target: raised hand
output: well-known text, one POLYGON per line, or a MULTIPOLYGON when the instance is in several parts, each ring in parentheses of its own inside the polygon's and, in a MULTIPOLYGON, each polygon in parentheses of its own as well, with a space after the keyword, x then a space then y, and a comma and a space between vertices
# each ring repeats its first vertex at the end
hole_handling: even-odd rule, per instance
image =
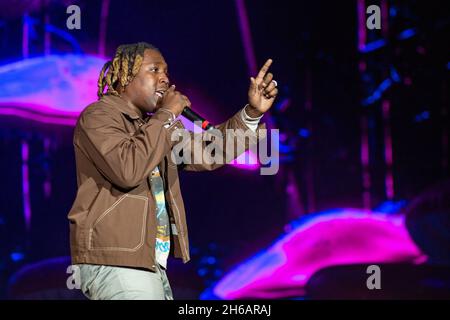
POLYGON ((256 77, 256 78, 251 77, 250 79, 251 81, 248 93, 249 106, 246 110, 247 114, 251 117, 257 117, 263 114, 270 109, 278 93, 277 84, 275 80, 273 80, 273 74, 268 72, 269 68, 272 63, 272 59, 268 59, 263 66, 256 77))

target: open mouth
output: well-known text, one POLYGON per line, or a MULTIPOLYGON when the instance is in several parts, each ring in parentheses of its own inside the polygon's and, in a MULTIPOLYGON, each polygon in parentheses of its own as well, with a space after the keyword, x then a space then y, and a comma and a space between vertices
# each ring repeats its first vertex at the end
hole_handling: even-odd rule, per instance
POLYGON ((156 89, 155 95, 159 97, 157 98, 162 98, 165 92, 165 90, 161 89, 157 90, 156 89))

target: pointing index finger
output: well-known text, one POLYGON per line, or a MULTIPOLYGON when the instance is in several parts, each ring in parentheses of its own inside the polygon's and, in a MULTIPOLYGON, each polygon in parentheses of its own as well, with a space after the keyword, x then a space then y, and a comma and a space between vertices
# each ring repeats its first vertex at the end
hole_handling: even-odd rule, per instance
POLYGON ((255 80, 256 80, 256 83, 259 84, 261 83, 264 77, 273 61, 272 59, 268 59, 260 70, 255 80))

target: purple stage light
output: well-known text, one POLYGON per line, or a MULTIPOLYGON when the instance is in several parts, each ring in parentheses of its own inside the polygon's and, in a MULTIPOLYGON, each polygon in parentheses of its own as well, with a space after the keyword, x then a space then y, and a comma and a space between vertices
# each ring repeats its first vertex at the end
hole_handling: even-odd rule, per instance
MULTIPOLYGON (((293 227, 291 232, 283 236, 267 249, 239 265, 218 282, 212 290, 214 296, 225 299, 265 298, 272 299, 304 295, 304 287, 309 279, 315 272, 330 266, 367 263, 417 263, 422 262, 427 258, 418 248, 410 237, 404 223, 404 216, 400 215, 386 214, 354 209, 340 209, 335 211, 325 212, 302 219, 299 225, 293 227)), ((202 298, 209 298, 205 294, 202 298)))
POLYGON ((29 171, 28 161, 29 159, 29 146, 26 141, 22 141, 21 147, 22 165, 22 187, 23 205, 25 225, 27 231, 31 230, 31 213, 32 215, 31 209, 30 194, 29 171))
POLYGON ((97 100, 96 92, 98 72, 107 60, 93 56, 68 54, 70 55, 53 55, 23 60, 0 67, 0 114, 14 115, 14 110, 17 110, 17 116, 48 123, 67 125, 73 125, 79 113, 89 104, 97 100))

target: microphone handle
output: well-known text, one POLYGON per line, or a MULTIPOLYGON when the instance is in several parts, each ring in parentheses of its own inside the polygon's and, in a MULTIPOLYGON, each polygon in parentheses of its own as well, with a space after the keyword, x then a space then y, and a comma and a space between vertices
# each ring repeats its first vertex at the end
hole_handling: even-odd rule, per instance
POLYGON ((189 107, 185 107, 182 112, 182 115, 191 121, 195 123, 196 122, 201 122, 201 128, 205 130, 209 130, 214 128, 211 123, 210 123, 190 108, 189 107))

